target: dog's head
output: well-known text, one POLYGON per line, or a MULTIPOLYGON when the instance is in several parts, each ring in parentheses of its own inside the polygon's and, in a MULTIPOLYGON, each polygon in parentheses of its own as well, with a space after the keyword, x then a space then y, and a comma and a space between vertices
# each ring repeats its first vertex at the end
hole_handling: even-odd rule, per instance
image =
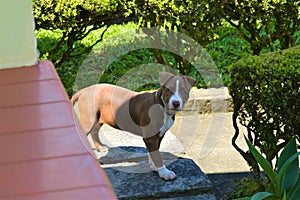
POLYGON ((159 90, 159 95, 162 102, 165 108, 168 113, 173 114, 177 112, 182 110, 184 105, 188 99, 189 97, 189 93, 191 88, 195 85, 196 81, 194 78, 187 76, 177 76, 167 72, 161 72, 159 76, 161 88, 159 90))

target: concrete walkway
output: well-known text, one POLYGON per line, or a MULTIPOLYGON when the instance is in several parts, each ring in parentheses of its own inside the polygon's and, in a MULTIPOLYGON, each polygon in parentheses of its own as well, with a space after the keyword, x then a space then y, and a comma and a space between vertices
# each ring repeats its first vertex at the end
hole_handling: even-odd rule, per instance
MULTIPOLYGON (((166 186, 169 182, 162 181, 154 174, 149 174, 148 160, 144 144, 141 137, 125 132, 116 130, 108 126, 103 126, 100 135, 101 141, 110 147, 109 153, 101 153, 94 151, 101 163, 105 163, 103 167, 108 175, 119 198, 126 199, 136 198, 140 195, 150 194, 167 195, 178 194, 176 200, 181 198, 188 199, 200 199, 215 200, 216 198, 210 194, 212 189, 212 185, 205 175, 216 174, 222 174, 222 176, 218 176, 217 181, 213 180, 216 188, 219 183, 223 185, 229 181, 223 176, 244 172, 249 172, 249 168, 246 162, 234 148, 231 144, 232 135, 234 134, 234 129, 232 126, 232 112, 226 113, 182 115, 177 116, 174 124, 170 131, 167 132, 161 146, 161 151, 165 162, 168 167, 173 167, 180 177, 177 181, 166 186), (200 173, 196 176, 192 175, 187 179, 183 177, 186 172, 180 170, 180 166, 186 168, 191 167, 190 171, 200 173), (127 188, 137 188, 131 185, 136 184, 144 185, 146 181, 149 185, 145 188, 151 189, 146 192, 144 188, 131 191, 127 188), (180 194, 185 194, 186 188, 195 187, 196 194, 190 193, 189 197, 180 194), (200 168, 200 170, 194 165, 187 160, 180 161, 177 157, 182 157, 192 159, 200 168), (160 189, 154 190, 151 184, 160 185, 160 189), (179 185, 177 189, 173 191, 173 185, 179 185), (201 174, 201 169, 205 173, 201 174)), ((239 145, 246 149, 246 144, 242 136, 238 138, 239 145)), ((220 191, 213 189, 215 194, 220 191)), ((241 127, 241 133, 246 130, 241 127)))
MULTIPOLYGON (((232 146, 231 141, 234 131, 232 124, 232 112, 227 113, 199 114, 177 116, 174 124, 163 140, 161 147, 161 152, 168 152, 183 157, 192 158, 206 174, 219 173, 230 173, 247 172, 249 171, 249 167, 246 162, 238 152, 232 146)), ((102 142, 106 144, 111 148, 115 147, 126 146, 145 147, 141 137, 125 132, 116 130, 108 126, 104 125, 101 130, 100 137, 102 142)), ((247 149, 243 136, 241 135, 238 139, 238 144, 245 149, 247 149)), ((98 158, 105 156, 101 153, 95 151, 98 158)), ((241 134, 246 133, 244 128, 240 126, 241 134)), ((119 162, 116 160, 107 160, 106 163, 114 162, 119 162)), ((112 158, 110 159, 116 159, 116 157, 112 158)))
MULTIPOLYGON (((249 167, 246 162, 238 152, 234 148, 231 143, 232 137, 234 135, 235 131, 232 125, 232 112, 227 113, 201 114, 180 116, 176 118, 176 122, 171 129, 171 131, 181 143, 187 156, 191 157, 200 167, 206 174, 217 173, 228 173, 247 172, 249 171, 249 167)), ((247 149, 246 144, 242 135, 246 133, 246 129, 240 126, 240 136, 238 139, 238 144, 243 149, 247 149)))

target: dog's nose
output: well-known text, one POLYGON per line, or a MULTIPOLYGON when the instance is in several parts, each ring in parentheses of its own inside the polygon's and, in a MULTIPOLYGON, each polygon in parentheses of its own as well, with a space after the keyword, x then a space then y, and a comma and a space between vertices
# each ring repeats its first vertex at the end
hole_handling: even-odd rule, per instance
POLYGON ((172 103, 174 108, 176 109, 177 108, 180 106, 180 102, 178 101, 173 101, 172 103))

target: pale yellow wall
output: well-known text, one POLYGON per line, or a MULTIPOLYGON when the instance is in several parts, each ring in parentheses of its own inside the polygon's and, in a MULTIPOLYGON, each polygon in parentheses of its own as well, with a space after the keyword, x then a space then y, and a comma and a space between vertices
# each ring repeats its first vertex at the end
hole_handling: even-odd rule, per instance
POLYGON ((36 40, 34 34, 34 21, 32 9, 32 0, 0 0, 0 68, 9 68, 16 67, 33 65, 37 63, 38 55, 36 44, 36 40))

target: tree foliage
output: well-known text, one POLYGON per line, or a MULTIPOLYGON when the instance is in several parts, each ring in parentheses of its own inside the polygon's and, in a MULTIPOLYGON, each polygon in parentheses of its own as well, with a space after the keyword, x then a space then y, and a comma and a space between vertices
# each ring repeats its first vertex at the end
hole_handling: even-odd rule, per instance
POLYGON ((255 0, 230 0, 228 1, 223 1, 220 7, 220 13, 222 13, 222 17, 240 32, 245 40, 249 42, 254 55, 259 55, 262 49, 268 46, 271 51, 275 50, 278 42, 280 49, 286 49, 295 45, 295 40, 292 35, 299 29, 300 21, 299 15, 300 11, 300 1, 296 0, 265 0, 261 1, 255 0))
POLYGON ((220 25, 221 20, 218 13, 219 12, 218 8, 220 1, 212 0, 201 1, 193 0, 182 1, 176 0, 168 1, 170 0, 162 0, 158 1, 154 0, 136 0, 135 3, 136 7, 135 7, 138 19, 141 26, 161 27, 176 30, 192 38, 200 44, 205 45, 211 41, 214 30, 220 25))
MULTIPOLYGON (((231 0, 227 1, 217 0, 207 0, 203 1, 193 0, 182 1, 174 0, 170 1, 166 0, 154 1, 156 0, 135 0, 135 9, 140 26, 162 27, 167 29, 176 30, 194 39, 195 41, 204 46, 217 39, 216 31, 218 27, 223 26, 225 21, 235 28, 239 33, 250 45, 253 55, 259 55, 262 50, 268 48, 270 52, 279 49, 284 49, 295 46, 295 42, 294 33, 299 30, 300 20, 299 16, 300 10, 300 1, 296 1, 266 0, 262 1, 242 0, 231 0)), ((175 54, 176 66, 171 66, 178 69, 182 73, 190 73, 191 65, 175 54)), ((159 63, 166 64, 163 52, 159 50, 152 50, 159 63)))
MULTIPOLYGON (((185 1, 171 0, 173 1, 165 0, 156 1, 154 0, 135 0, 135 8, 139 24, 142 27, 157 27, 179 32, 191 38, 201 45, 205 45, 212 41, 214 30, 221 24, 221 20, 218 16, 218 1, 209 0, 203 1, 189 0, 185 1)), ((175 62, 171 63, 166 59, 166 56, 162 50, 156 49, 151 49, 158 63, 169 66, 177 70, 182 74, 197 76, 200 81, 200 73, 195 74, 193 68, 192 64, 185 60, 181 56, 174 54, 172 55, 175 62)), ((158 36, 155 39, 161 41, 163 46, 167 46, 164 40, 160 40, 161 36, 158 34, 149 33, 145 32, 152 37, 158 36)), ((180 37, 176 37, 177 41, 173 48, 181 49, 178 45, 182 44, 180 37)), ((185 48, 185 55, 192 54, 193 49, 185 48)), ((175 38, 171 31, 166 37, 166 41, 171 40, 168 38, 175 38)))
MULTIPOLYGON (((215 53, 223 61, 217 63, 222 75, 229 77, 226 67, 236 60, 249 54, 258 54, 268 46, 271 51, 279 48, 284 49, 294 45, 295 41, 294 34, 299 28, 299 1, 292 0, 288 1, 274 0, 255 1, 245 0, 206 0, 202 1, 194 0, 183 1, 179 0, 124 0, 49 0, 33 0, 33 10, 35 14, 36 27, 44 38, 37 41, 40 47, 42 42, 42 57, 54 62, 58 72, 62 79, 63 83, 68 82, 68 85, 72 85, 68 77, 75 75, 79 65, 95 45, 102 41, 104 35, 111 25, 125 23, 129 21, 136 21, 140 27, 160 27, 168 30, 177 31, 191 38, 201 45, 214 44, 210 48, 212 52, 221 35, 218 31, 229 23, 234 34, 228 33, 228 42, 222 42, 230 45, 235 42, 234 38, 242 36, 244 40, 240 40, 231 48, 219 46, 221 54, 215 53), (82 42, 96 30, 98 35, 88 42, 82 42), (51 35, 47 36, 47 29, 56 33, 54 39, 51 35), (248 52, 236 55, 237 49, 244 49, 248 52), (247 48, 249 42, 251 50, 247 48), (68 70, 71 66, 72 71, 68 70)), ((193 76, 201 81, 201 74, 196 72, 191 64, 178 55, 158 49, 150 49, 156 62, 173 68, 182 74, 193 76)), ((174 48, 186 50, 185 54, 193 54, 188 46, 178 47, 173 44, 174 48)), ((157 37, 165 45, 169 45, 161 39, 161 35, 157 37)), ((169 34, 167 39, 175 35, 169 34)), ((211 85, 220 85, 212 83, 211 85)))
POLYGON ((230 23, 243 37, 251 46, 254 55, 258 55, 264 48, 269 47, 270 51, 278 49, 286 49, 295 45, 295 38, 293 38, 294 33, 299 30, 300 20, 300 1, 296 0, 266 0, 262 1, 254 0, 230 0, 226 1, 218 0, 211 0, 199 1, 195 0, 181 1, 175 0, 171 1, 163 0, 158 1, 152 0, 136 0, 136 12, 140 21, 143 26, 147 25, 163 27, 167 27, 171 29, 176 29, 194 39, 201 45, 205 45, 214 39, 214 32, 217 27, 221 25, 224 20, 230 23))
POLYGON ((125 21, 132 20, 133 13, 131 11, 129 2, 118 0, 88 0, 84 1, 78 0, 33 0, 33 10, 35 14, 36 28, 38 29, 55 30, 59 29, 62 33, 60 40, 53 48, 48 50, 49 55, 58 53, 55 64, 59 65, 65 60, 76 57, 89 52, 92 48, 95 45, 103 39, 103 35, 109 26, 113 24, 119 24, 125 21), (82 45, 79 52, 76 52, 75 44, 88 36, 93 31, 101 28, 103 28, 103 34, 93 43, 86 47, 82 45))
MULTIPOLYGON (((285 49, 295 45, 294 33, 299 29, 300 22, 299 18, 300 8, 300 1, 290 0, 291 1, 273 0, 256 1, 246 0, 231 0, 227 1, 217 0, 207 0, 203 1, 193 0, 179 1, 181 0, 127 0, 123 1, 119 0, 89 0, 85 1, 77 0, 34 0, 33 3, 37 29, 43 28, 49 30, 54 30, 58 29, 62 30, 62 36, 56 46, 50 48, 47 54, 52 55, 63 49, 55 60, 56 64, 60 65, 65 60, 69 58, 76 57, 90 51, 94 45, 101 41, 103 37, 100 37, 87 47, 81 46, 81 50, 74 53, 76 44, 87 36, 90 32, 103 28, 103 35, 108 27, 113 24, 118 24, 136 19, 141 27, 161 27, 178 31, 194 39, 195 41, 204 46, 215 39, 215 30, 226 21, 231 24, 250 45, 254 55, 258 55, 262 50, 268 46, 271 51, 278 48, 285 49)), ((189 71, 181 68, 189 68, 189 64, 174 55, 180 72, 189 71)), ((159 63, 165 64, 162 52, 154 49, 153 51, 159 63)))

